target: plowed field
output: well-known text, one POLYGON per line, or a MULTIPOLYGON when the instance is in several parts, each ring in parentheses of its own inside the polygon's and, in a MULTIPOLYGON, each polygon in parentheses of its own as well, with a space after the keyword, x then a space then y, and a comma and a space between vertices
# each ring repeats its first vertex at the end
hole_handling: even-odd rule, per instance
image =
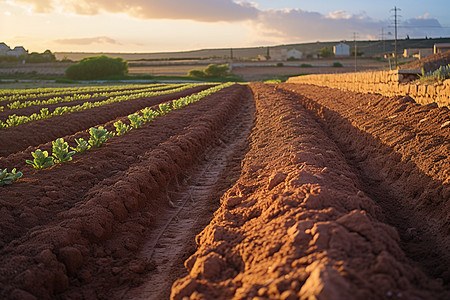
POLYGON ((450 299, 450 111, 433 105, 421 106, 408 97, 387 98, 382 96, 347 92, 307 85, 254 83, 247 86, 233 85, 183 108, 172 112, 122 136, 116 136, 99 148, 92 149, 64 164, 37 171, 25 162, 37 148, 50 151, 52 140, 62 136, 73 145, 74 138, 89 138, 86 129, 99 124, 113 131, 112 123, 140 109, 197 92, 208 87, 200 87, 173 94, 117 103, 0 130, 1 149, 0 168, 19 168, 25 175, 15 183, 0 188, 0 298, 9 299, 450 299))

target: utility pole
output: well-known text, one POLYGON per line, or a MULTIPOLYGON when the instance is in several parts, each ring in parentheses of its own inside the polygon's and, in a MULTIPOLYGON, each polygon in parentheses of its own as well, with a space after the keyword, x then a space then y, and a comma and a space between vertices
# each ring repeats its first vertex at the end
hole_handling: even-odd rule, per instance
POLYGON ((356 38, 356 34, 354 31, 354 52, 355 64, 354 71, 357 72, 357 49, 356 38))
POLYGON ((230 48, 230 59, 233 60, 233 50, 234 49, 230 48))
POLYGON ((398 68, 398 64, 397 49, 397 34, 398 16, 397 12, 402 10, 400 9, 395 6, 393 10, 390 11, 394 11, 394 17, 395 35, 395 50, 394 54, 395 58, 395 65, 396 69, 398 68))

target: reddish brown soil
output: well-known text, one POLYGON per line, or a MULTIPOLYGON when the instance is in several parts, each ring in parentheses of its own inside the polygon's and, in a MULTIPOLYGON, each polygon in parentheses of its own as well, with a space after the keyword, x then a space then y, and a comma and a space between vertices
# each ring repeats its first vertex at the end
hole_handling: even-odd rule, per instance
MULTIPOLYGON (((421 106, 408 97, 387 98, 382 96, 347 92, 314 86, 287 84, 268 85, 257 83, 248 88, 236 85, 182 109, 171 113, 123 136, 113 138, 102 147, 74 157, 74 161, 37 172, 23 162, 37 146, 0 158, 0 167, 19 167, 27 175, 12 185, 1 188, 0 211, 0 299, 167 299, 173 282, 170 298, 175 299, 390 299, 450 299, 450 208, 450 111, 435 105, 421 106), (251 125, 252 91, 255 99, 254 125, 246 149, 243 141, 251 125), (220 205, 212 220, 195 239, 197 250, 192 237, 207 223, 220 198, 220 205), (241 176, 235 181, 237 171, 241 176)), ((72 143, 75 137, 86 137, 85 128, 101 124, 112 130, 112 121, 126 118, 127 113, 119 112, 120 103, 109 118, 93 120, 91 125, 50 137, 39 148, 49 149, 51 140, 63 136, 72 143)), ((60 130, 56 122, 46 129, 51 132, 60 130)), ((71 122, 84 122, 84 117, 76 117, 71 122)))
POLYGON ((0 231, 2 265, 0 269, 0 299, 49 299, 57 296, 64 298, 110 299, 109 287, 139 281, 140 274, 154 268, 150 262, 133 259, 132 253, 139 249, 142 238, 155 222, 162 211, 169 206, 167 192, 202 155, 205 150, 239 108, 241 99, 247 92, 247 87, 235 86, 219 92, 187 107, 173 112, 123 136, 114 138, 101 148, 91 150, 66 164, 37 172, 29 166, 21 170, 27 175, 17 183, 2 189, 0 231), (94 282, 94 289, 82 288, 94 282), (63 297, 65 291, 71 292, 63 297))
MULTIPOLYGON (((54 117, 24 124, 15 127, 4 129, 0 131, 0 157, 4 157, 13 153, 25 150, 29 146, 33 147, 79 131, 87 130, 91 127, 100 124, 105 123, 111 120, 131 114, 143 108, 189 95, 203 90, 208 88, 208 86, 202 86, 171 94, 131 100, 118 103, 114 103, 100 107, 54 117)), ((18 115, 22 115, 23 111, 37 108, 31 107, 16 110, 18 115)), ((64 102, 54 106, 65 106, 64 102)))
POLYGON ((307 86, 251 84, 256 100, 256 122, 251 137, 249 151, 244 159, 242 172, 238 182, 221 199, 222 204, 212 221, 197 238, 198 250, 185 263, 189 275, 173 283, 171 299, 268 299, 449 299, 450 293, 442 286, 443 281, 448 286, 448 248, 448 203, 449 197, 448 166, 449 127, 440 127, 449 116, 448 110, 432 106, 422 107, 406 99, 390 99, 379 96, 347 93, 329 89, 307 86), (422 112, 430 117, 428 123, 412 128, 408 128, 422 119, 422 112), (415 152, 428 151, 414 159, 403 155, 415 148, 415 152), (401 129, 410 129, 417 138, 407 137, 401 129), (421 170, 430 165, 430 161, 441 164, 434 169, 421 170), (393 118, 381 117, 382 112, 391 117, 394 111, 397 116, 393 118), (424 249, 421 238, 426 240, 428 249, 424 249), (414 251, 426 257, 414 257, 414 251), (398 226, 397 230, 384 222, 398 226), (434 130, 434 135, 426 134, 434 130), (436 278, 428 277, 425 272, 436 278))

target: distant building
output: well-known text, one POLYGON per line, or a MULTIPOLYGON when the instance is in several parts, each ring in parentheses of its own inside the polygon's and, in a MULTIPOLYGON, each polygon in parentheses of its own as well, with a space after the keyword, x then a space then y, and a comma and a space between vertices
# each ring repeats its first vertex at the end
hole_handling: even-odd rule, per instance
POLYGON ((19 57, 19 56, 28 54, 28 52, 24 47, 20 46, 16 46, 13 50, 11 50, 6 54, 9 55, 19 57))
POLYGON ((303 57, 303 53, 300 51, 296 49, 291 49, 287 51, 287 59, 293 58, 294 59, 301 59, 303 57))
POLYGON ((10 51, 11 51, 10 47, 8 46, 3 42, 1 42, 0 45, 0 56, 5 55, 10 51))
POLYGON ((433 54, 433 49, 431 48, 410 48, 408 49, 404 49, 403 57, 407 58, 408 57, 415 57, 419 59, 430 55, 433 54))
POLYGON ((13 49, 12 49, 7 45, 3 42, 1 42, 0 45, 0 56, 10 55, 13 56, 19 57, 19 56, 28 54, 28 52, 25 48, 21 46, 17 46, 13 49))
POLYGON ((280 61, 286 61, 288 57, 287 54, 288 50, 285 48, 277 48, 273 49, 270 49, 270 54, 269 52, 270 58, 271 60, 280 61))
POLYGON ((268 60, 268 56, 264 55, 258 55, 258 56, 257 60, 262 61, 267 61, 268 60))
POLYGON ((335 56, 349 56, 350 54, 350 46, 342 42, 341 42, 337 45, 333 46, 333 52, 335 56))
POLYGON ((450 50, 450 43, 442 43, 438 44, 434 44, 434 53, 437 54, 435 53, 440 53, 450 50))

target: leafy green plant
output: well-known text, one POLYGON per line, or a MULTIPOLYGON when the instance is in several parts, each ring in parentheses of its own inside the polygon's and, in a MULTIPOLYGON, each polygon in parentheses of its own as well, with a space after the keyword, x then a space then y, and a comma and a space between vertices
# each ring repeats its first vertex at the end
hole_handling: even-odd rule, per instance
POLYGON ((78 153, 82 153, 89 149, 90 149, 91 145, 90 147, 89 143, 82 138, 78 139, 75 139, 75 141, 77 144, 77 146, 75 147, 70 147, 70 149, 78 153))
POLYGON ((132 128, 139 128, 141 127, 143 122, 143 118, 138 114, 130 114, 132 115, 128 115, 128 119, 130 120, 130 124, 132 128))
POLYGON ((124 134, 128 131, 130 130, 130 125, 127 125, 120 120, 113 124, 116 129, 117 133, 119 136, 124 134))
POLYGON ((155 111, 148 107, 141 110, 142 114, 142 116, 144 123, 150 122, 151 121, 159 115, 159 113, 155 111))
POLYGON ((102 147, 100 146, 115 134, 112 132, 108 132, 108 130, 101 126, 100 125, 98 129, 93 127, 91 127, 89 131, 90 135, 90 138, 88 142, 91 146, 96 147, 102 147))
POLYGON ((160 104, 159 105, 159 114, 162 116, 166 114, 170 111, 171 111, 171 107, 170 109, 171 103, 162 103, 160 104))
POLYGON ((67 142, 65 142, 63 138, 58 138, 57 140, 53 141, 52 142, 53 149, 52 150, 52 155, 54 158, 54 163, 61 163, 72 160, 72 156, 77 152, 73 151, 69 151, 69 146, 67 142))
POLYGON ((343 65, 339 62, 334 62, 332 65, 332 67, 343 67, 343 65))
POLYGON ((40 111, 40 116, 41 114, 42 118, 48 117, 49 115, 49 113, 48 108, 42 108, 40 111))
POLYGON ((33 161, 29 160, 26 160, 26 163, 30 164, 36 169, 43 169, 52 166, 54 163, 54 158, 51 156, 49 156, 47 151, 42 151, 39 149, 35 150, 37 151, 31 153, 33 157, 33 161))
POLYGON ((15 181, 23 175, 22 172, 16 172, 16 168, 15 168, 10 172, 12 173, 7 172, 7 169, 0 170, 0 187, 10 184, 15 181))

